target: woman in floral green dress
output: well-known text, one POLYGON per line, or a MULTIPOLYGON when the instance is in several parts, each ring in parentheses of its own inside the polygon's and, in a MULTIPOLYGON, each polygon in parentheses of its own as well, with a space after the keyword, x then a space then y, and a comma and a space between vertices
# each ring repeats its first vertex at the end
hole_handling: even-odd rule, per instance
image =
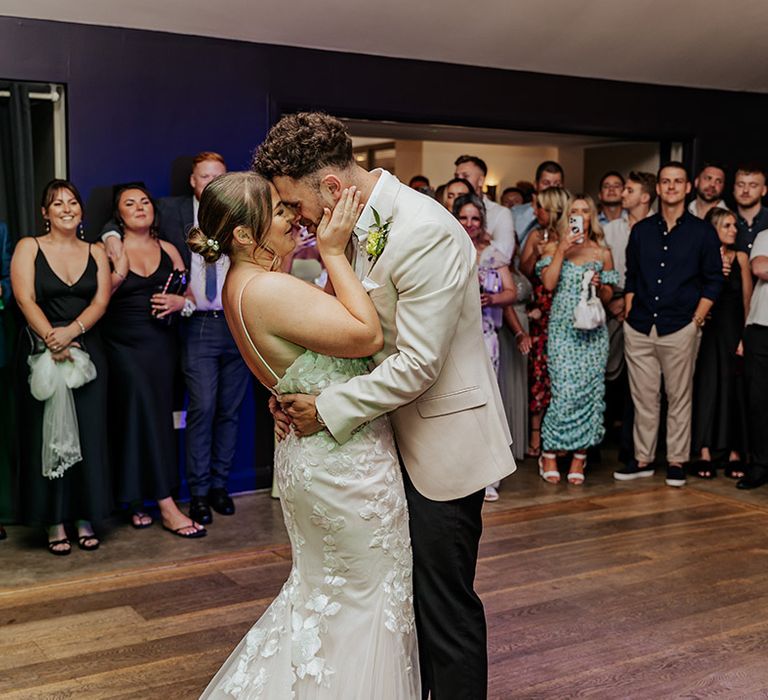
POLYGON ((593 273, 591 283, 604 304, 612 298, 611 285, 618 283, 618 274, 614 269, 610 250, 605 244, 593 200, 588 195, 577 195, 571 202, 569 217, 582 217, 582 233, 571 232, 546 248, 536 268, 546 289, 554 291, 550 320, 547 351, 552 389, 552 398, 542 426, 542 439, 544 450, 540 459, 540 475, 550 483, 559 483, 560 475, 557 470, 556 451, 573 452, 567 482, 576 485, 583 485, 587 448, 600 442, 604 434, 603 415, 605 408, 605 388, 604 375, 608 352, 608 333, 605 324, 591 330, 580 330, 574 327, 574 311, 580 301, 583 278, 589 270, 593 273))

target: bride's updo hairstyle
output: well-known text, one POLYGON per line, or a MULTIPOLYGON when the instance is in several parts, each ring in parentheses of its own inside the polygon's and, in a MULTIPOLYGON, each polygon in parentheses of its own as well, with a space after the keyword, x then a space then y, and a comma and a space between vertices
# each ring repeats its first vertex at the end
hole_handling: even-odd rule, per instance
POLYGON ((215 263, 221 255, 231 256, 235 249, 234 229, 238 226, 249 228, 257 245, 263 245, 263 241, 270 227, 272 218, 271 192, 269 181, 252 171, 246 172, 230 172, 220 176, 210 182, 203 191, 198 212, 198 224, 189 231, 187 242, 191 251, 200 254, 206 263, 215 263))

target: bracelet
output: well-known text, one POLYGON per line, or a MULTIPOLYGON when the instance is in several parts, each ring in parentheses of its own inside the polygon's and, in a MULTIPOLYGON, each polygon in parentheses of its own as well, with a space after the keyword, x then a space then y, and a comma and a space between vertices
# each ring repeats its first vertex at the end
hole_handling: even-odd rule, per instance
POLYGON ((113 270, 113 274, 117 275, 120 279, 124 281, 126 277, 126 276, 122 274, 116 270, 113 270))
POLYGON ((525 333, 522 329, 515 334, 515 340, 524 335, 525 335, 525 333))
POLYGON ((75 321, 78 325, 80 328, 81 333, 79 334, 84 335, 86 332, 86 328, 84 324, 78 319, 75 319, 75 321))
POLYGON ((700 328, 704 326, 706 321, 705 319, 695 314, 693 316, 693 320, 696 324, 700 328))
POLYGON ((326 424, 320 415, 316 407, 315 412, 315 416, 318 423, 324 428, 327 428, 326 424))

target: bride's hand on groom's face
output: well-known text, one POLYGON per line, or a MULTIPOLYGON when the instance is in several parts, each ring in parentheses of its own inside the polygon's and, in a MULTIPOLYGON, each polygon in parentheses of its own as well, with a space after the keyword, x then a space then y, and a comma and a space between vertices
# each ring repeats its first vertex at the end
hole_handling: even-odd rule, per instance
POLYGON ((317 421, 317 414, 315 402, 317 397, 311 395, 295 394, 281 395, 278 399, 283 410, 289 417, 293 426, 294 432, 300 437, 311 435, 320 431, 324 427, 317 421))
POLYGON ((364 206, 360 203, 361 195, 355 186, 344 190, 332 213, 328 208, 324 209, 324 214, 317 228, 317 242, 320 253, 328 255, 343 255, 355 224, 361 213, 364 206))

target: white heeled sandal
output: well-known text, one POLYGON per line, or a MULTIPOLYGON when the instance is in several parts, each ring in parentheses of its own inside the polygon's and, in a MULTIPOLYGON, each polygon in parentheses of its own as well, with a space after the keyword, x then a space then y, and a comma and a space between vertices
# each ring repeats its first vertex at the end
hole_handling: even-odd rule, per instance
MULTIPOLYGON (((584 484, 585 476, 583 472, 576 472, 570 471, 567 475, 567 480, 569 484, 579 486, 584 484)), ((586 465, 587 455, 582 453, 573 453, 573 459, 583 462, 583 470, 586 469, 586 465)))
POLYGON ((544 459, 556 460, 557 458, 556 454, 551 452, 542 452, 538 459, 539 475, 547 483, 554 485, 560 482, 561 478, 560 472, 557 469, 545 471, 543 464, 544 459), (550 481, 550 479, 555 479, 555 481, 550 481))

